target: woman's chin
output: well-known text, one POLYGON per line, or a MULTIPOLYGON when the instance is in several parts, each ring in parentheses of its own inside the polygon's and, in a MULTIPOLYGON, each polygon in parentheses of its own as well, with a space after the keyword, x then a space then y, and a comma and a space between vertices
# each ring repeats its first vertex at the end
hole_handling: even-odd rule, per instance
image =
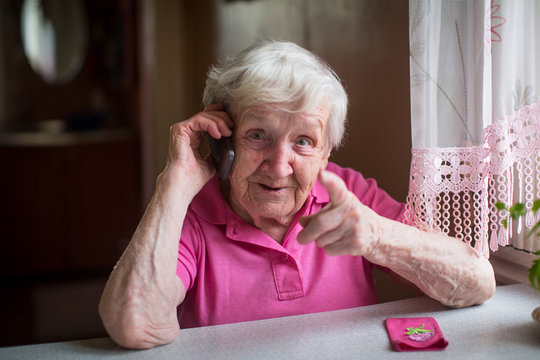
POLYGON ((262 220, 264 219, 273 220, 283 225, 288 225, 294 216, 295 212, 289 204, 271 203, 264 204, 260 204, 265 206, 259 206, 251 212, 254 219, 258 219, 262 220))

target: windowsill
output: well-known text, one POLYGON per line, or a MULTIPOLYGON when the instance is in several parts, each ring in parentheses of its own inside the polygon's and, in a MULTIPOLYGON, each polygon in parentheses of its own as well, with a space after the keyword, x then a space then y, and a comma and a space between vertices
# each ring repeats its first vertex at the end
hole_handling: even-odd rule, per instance
POLYGON ((500 247, 497 252, 491 254, 490 261, 495 271, 497 283, 502 285, 518 283, 522 283, 529 284, 528 273, 528 269, 531 265, 535 256, 532 254, 524 252, 512 248, 500 247))

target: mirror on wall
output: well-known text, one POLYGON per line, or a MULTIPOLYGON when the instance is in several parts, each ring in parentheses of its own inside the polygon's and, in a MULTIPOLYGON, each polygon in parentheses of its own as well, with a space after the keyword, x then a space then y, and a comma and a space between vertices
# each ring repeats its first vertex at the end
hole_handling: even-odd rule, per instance
POLYGON ((48 84, 66 84, 73 80, 81 70, 85 60, 88 41, 88 25, 83 0, 24 0, 21 12, 21 32, 24 51, 32 69, 48 84))

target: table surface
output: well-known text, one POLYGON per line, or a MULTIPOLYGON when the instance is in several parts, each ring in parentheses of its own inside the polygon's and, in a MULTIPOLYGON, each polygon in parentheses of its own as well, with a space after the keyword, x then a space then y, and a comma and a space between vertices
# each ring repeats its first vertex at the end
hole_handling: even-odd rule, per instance
POLYGON ((373 359, 388 358, 411 359, 439 358, 464 359, 540 359, 540 323, 532 321, 531 312, 540 305, 540 294, 529 286, 522 284, 498 287, 495 296, 482 305, 461 309, 450 309, 427 297, 420 297, 358 308, 249 322, 181 330, 179 337, 171 344, 148 350, 123 350, 108 338, 0 348, 0 359, 170 359, 373 359), (415 352, 399 353, 392 350, 384 323, 386 317, 419 317, 432 316, 437 320, 443 333, 449 344, 445 350, 436 352, 415 352))

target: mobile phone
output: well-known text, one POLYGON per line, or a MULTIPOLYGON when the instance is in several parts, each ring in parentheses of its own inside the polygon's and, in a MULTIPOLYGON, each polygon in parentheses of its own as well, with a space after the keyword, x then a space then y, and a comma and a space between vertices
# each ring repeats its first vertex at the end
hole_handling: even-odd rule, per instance
POLYGON ((226 180, 232 167, 235 155, 233 146, 232 137, 221 137, 220 139, 216 139, 209 135, 208 136, 211 153, 212 160, 216 169, 217 174, 219 179, 222 181, 226 180))

